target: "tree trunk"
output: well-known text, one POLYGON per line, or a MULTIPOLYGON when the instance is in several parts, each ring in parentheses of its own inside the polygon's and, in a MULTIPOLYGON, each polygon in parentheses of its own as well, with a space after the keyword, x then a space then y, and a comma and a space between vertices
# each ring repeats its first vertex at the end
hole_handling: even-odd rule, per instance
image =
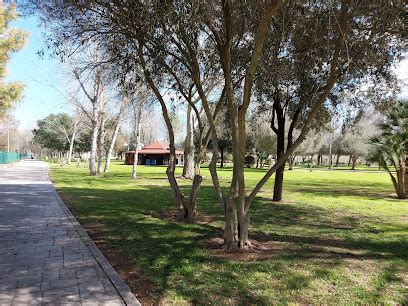
POLYGON ((337 154, 336 158, 335 167, 338 167, 340 158, 342 156, 339 154, 337 154))
POLYGON ((200 174, 200 167, 201 161, 198 159, 197 159, 194 164, 194 175, 196 175, 200 174))
MULTIPOLYGON (((276 171, 275 176, 275 180, 273 190, 273 196, 272 200, 276 202, 278 202, 282 200, 283 185, 283 176, 285 169, 285 163, 283 163, 276 171)), ((278 137, 278 154, 277 159, 279 159, 282 155, 284 153, 285 143, 284 144, 285 139, 284 138, 279 140, 280 137, 278 137)))
MULTIPOLYGON (((282 110, 279 105, 276 111, 278 125, 278 129, 275 128, 274 131, 277 137, 277 160, 279 160, 285 151, 285 121, 282 110)), ((285 166, 286 163, 283 163, 277 170, 275 174, 273 196, 272 200, 277 202, 281 201, 282 197, 283 187, 283 182, 285 166)))
POLYGON ((91 149, 89 163, 90 174, 91 176, 95 176, 97 172, 96 171, 96 155, 98 139, 98 123, 96 119, 94 119, 92 123, 92 132, 91 145, 91 149))
POLYGON ((358 155, 357 157, 353 156, 352 159, 352 170, 355 170, 356 166, 356 163, 358 159, 358 155))
POLYGON ((330 133, 329 146, 329 170, 332 170, 333 164, 333 160, 332 147, 333 133, 330 133))
MULTIPOLYGON (((225 216, 226 218, 224 234, 224 245, 227 250, 234 250, 238 248, 244 248, 249 245, 248 236, 248 226, 238 224, 246 221, 245 214, 245 192, 244 169, 245 145, 246 136, 245 131, 245 123, 238 110, 231 102, 229 108, 231 116, 232 140, 233 168, 233 175, 230 187, 230 195, 228 200, 226 203, 225 216)), ((229 88, 232 94, 232 88, 229 88)))
POLYGON ((194 148, 194 119, 193 114, 192 107, 189 103, 188 105, 187 112, 187 131, 185 140, 184 145, 184 161, 183 172, 182 176, 189 179, 194 177, 194 153, 195 155, 194 148))
POLYGON ((135 153, 133 162, 132 173, 132 177, 133 179, 137 178, 137 171, 138 157, 138 153, 140 141, 140 135, 141 117, 141 108, 140 111, 138 113, 136 120, 136 125, 135 132, 136 136, 135 153))
MULTIPOLYGON (((145 61, 143 55, 143 50, 140 46, 138 50, 139 59, 141 63, 145 78, 149 86, 154 93, 159 102, 161 106, 163 118, 165 122, 167 128, 169 140, 169 152, 170 150, 169 163, 166 172, 170 186, 173 192, 174 199, 176 204, 177 213, 178 217, 185 217, 184 214, 185 206, 184 199, 184 195, 181 191, 177 183, 175 176, 175 165, 176 153, 174 139, 174 132, 170 117, 167 108, 166 104, 159 90, 156 86, 151 77, 145 61)), ((196 201, 199 186, 202 178, 198 177, 193 180, 193 184, 192 193, 190 197, 190 204, 188 205, 191 209, 190 217, 194 217, 195 213, 192 212, 195 211, 196 201)), ((205 95, 202 91, 202 88, 198 88, 201 90, 200 97, 205 99, 205 95)))
POLYGON ((352 161, 352 154, 350 154, 349 159, 347 165, 347 166, 351 166, 350 165, 352 161))
POLYGON ((285 164, 282 165, 282 166, 278 168, 275 174, 274 187, 273 197, 273 201, 278 202, 282 200, 283 187, 284 171, 285 164))
POLYGON ((222 147, 220 148, 221 162, 221 168, 225 167, 224 166, 224 148, 222 147))
POLYGON ((202 181, 202 176, 200 175, 195 175, 193 180, 192 189, 191 193, 188 199, 188 203, 186 204, 185 205, 186 211, 186 215, 183 219, 190 223, 194 222, 196 217, 197 198, 199 189, 202 181))
POLYGON ((248 238, 249 232, 250 219, 248 215, 244 213, 240 213, 239 222, 239 248, 247 248, 251 246, 251 245, 248 238))
POLYGON ((71 138, 69 150, 68 155, 67 164, 70 165, 71 163, 72 156, 73 152, 73 148, 75 140, 76 134, 76 129, 75 127, 71 138))
POLYGON ((295 162, 295 156, 291 156, 288 160, 288 164, 289 166, 288 170, 293 170, 294 160, 295 162))
POLYGON ((105 119, 103 118, 102 117, 101 122, 99 129, 97 154, 98 156, 98 163, 97 174, 101 174, 103 169, 103 155, 104 147, 105 133, 104 128, 105 130, 105 119))
POLYGON ((401 199, 406 199, 407 195, 405 189, 405 178, 406 174, 405 171, 405 167, 400 167, 397 171, 397 181, 392 183, 394 183, 395 190, 396 188, 397 197, 401 199))
POLYGON ((404 177, 405 181, 405 192, 407 196, 408 194, 408 142, 406 142, 405 147, 405 179, 404 177))
POLYGON ((251 247, 251 244, 249 240, 249 231, 250 219, 247 213, 246 206, 246 193, 245 186, 244 163, 246 151, 246 143, 247 139, 246 134, 246 126, 245 115, 240 108, 238 111, 238 133, 237 138, 239 146, 238 157, 239 157, 236 171, 235 171, 237 180, 238 192, 237 202, 239 224, 238 231, 239 236, 238 237, 239 241, 238 248, 243 249, 251 247))
POLYGON ((311 173, 313 169, 313 161, 314 155, 311 155, 311 157, 309 163, 309 169, 311 173))
POLYGON ((236 207, 234 202, 233 204, 233 199, 230 198, 226 203, 225 212, 225 225, 223 237, 224 239, 224 247, 228 250, 232 250, 237 248, 238 246, 238 225, 236 207))
POLYGON ((117 136, 119 132, 119 126, 120 120, 118 119, 115 123, 115 129, 112 135, 111 141, 109 147, 106 157, 106 161, 104 171, 105 173, 109 171, 109 168, 112 154, 116 141, 117 136))

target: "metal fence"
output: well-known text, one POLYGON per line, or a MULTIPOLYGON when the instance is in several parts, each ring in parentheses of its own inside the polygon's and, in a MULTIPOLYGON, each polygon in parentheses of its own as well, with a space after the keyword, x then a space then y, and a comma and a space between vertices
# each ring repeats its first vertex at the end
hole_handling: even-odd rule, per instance
POLYGON ((24 158, 28 157, 28 154, 24 153, 5 152, 1 152, 0 150, 0 164, 7 164, 17 162, 24 158))

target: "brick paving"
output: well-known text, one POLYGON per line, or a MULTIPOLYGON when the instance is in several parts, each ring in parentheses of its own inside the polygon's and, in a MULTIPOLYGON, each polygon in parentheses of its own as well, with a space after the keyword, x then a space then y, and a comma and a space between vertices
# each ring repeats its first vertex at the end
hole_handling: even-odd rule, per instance
POLYGON ((126 305, 139 305, 138 301, 99 251, 62 202, 48 178, 48 169, 45 163, 38 161, 23 161, 12 167, 0 169, 0 305, 126 305))

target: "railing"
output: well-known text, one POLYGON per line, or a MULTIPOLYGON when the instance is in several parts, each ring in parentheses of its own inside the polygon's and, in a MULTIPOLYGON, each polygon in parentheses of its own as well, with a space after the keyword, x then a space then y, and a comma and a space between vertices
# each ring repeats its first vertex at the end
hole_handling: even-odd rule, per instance
POLYGON ((7 164, 17 162, 24 158, 28 157, 28 154, 24 153, 5 152, 1 152, 0 150, 0 164, 7 164))

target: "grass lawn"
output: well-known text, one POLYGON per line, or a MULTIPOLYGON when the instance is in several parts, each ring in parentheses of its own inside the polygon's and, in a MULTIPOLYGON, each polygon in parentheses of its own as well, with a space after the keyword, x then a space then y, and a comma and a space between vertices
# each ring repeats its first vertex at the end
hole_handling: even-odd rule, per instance
MULTIPOLYGON (((284 202, 276 203, 270 201, 273 179, 269 182, 251 208, 251 238, 266 250, 257 254, 227 254, 207 246, 221 236, 222 213, 212 188, 208 169, 203 169, 204 180, 199 194, 198 209, 201 222, 197 224, 180 224, 162 217, 157 212, 173 208, 172 196, 165 174, 165 167, 139 166, 140 179, 131 180, 131 167, 113 161, 110 173, 99 177, 88 177, 86 169, 52 164, 51 169, 52 180, 80 222, 97 242, 109 258, 116 258, 113 263, 120 272, 144 303, 251 304, 322 303, 326 304, 353 303, 408 304, 408 202, 392 198, 393 189, 388 174, 372 172, 325 171, 296 169, 285 173, 284 202), (132 283, 131 272, 142 282, 150 284, 146 288, 132 283), (120 261, 129 261, 127 269, 120 269, 120 261)), ((253 186, 266 170, 246 169, 247 187, 253 186)), ((232 169, 219 169, 221 183, 227 188, 232 169)), ((190 186, 190 181, 180 180, 181 185, 190 186)))

